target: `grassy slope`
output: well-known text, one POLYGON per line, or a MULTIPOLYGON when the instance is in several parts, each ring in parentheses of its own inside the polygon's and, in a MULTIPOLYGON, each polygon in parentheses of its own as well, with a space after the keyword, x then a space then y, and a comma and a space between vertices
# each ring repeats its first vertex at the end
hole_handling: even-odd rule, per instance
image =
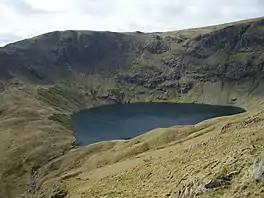
POLYGON ((1 103, 0 110, 1 114, 0 127, 0 134, 1 148, 0 156, 1 160, 0 165, 1 169, 0 182, 0 191, 1 197, 9 196, 13 197, 28 189, 29 183, 32 179, 32 175, 37 169, 55 157, 63 154, 65 150, 71 148, 74 141, 71 131, 68 130, 60 124, 49 119, 57 111, 40 102, 33 97, 34 88, 28 87, 21 87, 18 89, 12 86, 10 89, 2 93, 1 94, 1 103))
POLYGON ((53 161, 45 167, 40 174, 43 179, 41 181, 42 187, 36 195, 37 197, 44 194, 48 197, 60 192, 64 192, 69 197, 165 197, 184 190, 187 185, 192 189, 197 191, 197 186, 200 182, 216 178, 222 178, 231 173, 235 173, 232 178, 231 185, 201 194, 200 197, 263 197, 263 188, 261 184, 255 182, 252 177, 252 165, 255 159, 263 150, 262 142, 264 137, 262 131, 264 115, 263 111, 255 109, 255 110, 239 115, 219 118, 208 120, 194 126, 174 127, 166 129, 157 129, 138 137, 128 141, 115 141, 95 144, 84 148, 76 149, 72 150, 66 155, 53 161))
MULTIPOLYGON (((248 107, 249 113, 235 116, 210 120, 197 125, 156 130, 128 141, 122 141, 101 143, 82 148, 71 149, 74 138, 69 128, 69 122, 70 114, 82 109, 109 102, 99 99, 97 95, 108 93, 110 89, 125 93, 127 101, 155 101, 159 100, 150 94, 156 90, 144 89, 135 85, 118 85, 100 75, 89 78, 81 78, 77 73, 74 82, 70 82, 47 86, 20 85, 8 86, 5 91, 1 92, 0 121, 0 196, 5 197, 18 197, 22 194, 32 197, 142 197, 163 197, 171 191, 180 191, 186 184, 195 190, 196 181, 221 176, 235 170, 240 171, 234 177, 230 186, 226 188, 202 194, 201 197, 208 197, 225 195, 227 197, 255 197, 254 192, 261 196, 260 185, 250 179, 251 167, 255 157, 261 152, 261 142, 263 138, 261 131, 264 115, 260 110, 262 99, 260 87, 254 87, 247 82, 240 84, 226 83, 222 85, 205 82, 197 83, 193 89, 186 95, 169 96, 168 101, 201 102, 216 104, 230 104, 231 99, 239 97, 237 105, 248 107), (33 182, 37 184, 35 195, 27 192, 33 182), (102 93, 94 94, 95 89, 102 93), (91 83, 95 80, 100 83, 91 83), (257 146, 251 148, 251 144, 257 146), (194 185, 190 184, 194 181, 194 185)), ((160 55, 148 55, 153 59, 145 65, 159 62, 162 58, 168 59, 170 55, 165 53, 160 55)), ((214 30, 213 26, 205 29, 196 29, 195 34, 207 33, 214 30)), ((183 49, 177 43, 173 48, 175 53, 180 53, 183 49)), ((146 72, 152 73, 154 68, 149 68, 149 72, 143 67, 146 72)), ((194 30, 184 30, 187 35, 194 30)))
MULTIPOLYGON (((188 159, 192 162, 192 157, 200 156, 201 163, 203 163, 203 153, 192 155, 193 150, 189 149, 193 145, 208 141, 215 146, 220 139, 219 133, 225 125, 229 128, 234 126, 226 124, 235 122, 238 126, 243 124, 247 119, 251 119, 253 115, 257 114, 261 106, 248 104, 250 112, 245 114, 231 117, 215 119, 193 126, 179 127, 167 129, 158 129, 128 141, 117 141, 101 143, 86 147, 69 150, 74 141, 73 137, 65 124, 68 120, 59 119, 67 117, 73 112, 79 109, 89 107, 90 100, 75 104, 72 97, 77 96, 70 94, 54 94, 62 91, 53 88, 19 87, 15 86, 3 92, 1 98, 3 102, 1 108, 1 148, 7 152, 1 152, 1 169, 2 173, 1 180, 1 194, 12 197, 16 197, 22 192, 30 197, 50 197, 61 194, 65 194, 69 197, 98 197, 102 196, 111 197, 135 197, 132 189, 137 189, 136 196, 148 197, 147 192, 153 195, 162 195, 172 189, 182 188, 183 183, 177 188, 177 183, 182 177, 177 175, 182 171, 175 172, 174 177, 179 178, 168 183, 167 178, 160 178, 158 175, 176 168, 178 165, 174 163, 164 166, 159 163, 167 163, 176 153, 185 153, 185 155, 180 155, 184 161, 184 156, 190 155, 188 159), (142 179, 149 187, 144 187, 138 184, 141 174, 134 178, 135 171, 142 174, 150 172, 158 177, 151 179, 142 179), (34 195, 26 192, 35 181, 38 187, 34 195), (156 191, 148 189, 154 184, 159 185, 161 181, 168 184, 164 186, 155 187, 156 191), (122 183, 114 184, 117 177, 122 183), (65 109, 66 104, 71 104, 70 108, 65 109), (150 170, 148 164, 154 164, 150 170), (60 101, 60 106, 55 102, 60 101), (55 91, 51 94, 50 89, 55 91), (43 89, 49 90, 45 93, 43 89), (131 189, 129 194, 129 185, 131 189), (48 102, 44 100, 48 98, 48 102)), ((235 139, 237 133, 242 133, 241 138, 246 141, 248 136, 247 130, 256 130, 256 139, 261 142, 262 138, 260 129, 262 121, 262 113, 256 116, 260 118, 255 125, 246 125, 234 133, 225 129, 229 135, 222 140, 231 146, 227 148, 220 147, 214 154, 221 154, 223 148, 232 153, 241 145, 241 141, 236 141, 231 144, 230 140, 235 139)), ((211 161, 211 149, 204 147, 197 146, 194 151, 198 152, 197 148, 209 153, 208 160, 211 161)), ((242 168, 249 169, 253 162, 252 160, 242 168)), ((260 149, 249 158, 252 159, 258 155, 260 149)), ((201 172, 201 178, 205 170, 200 170, 199 166, 196 170, 201 172)), ((224 163, 223 156, 219 159, 219 163, 224 163)), ((220 167, 216 167, 216 171, 220 171, 220 167)), ((80 102, 83 96, 79 95, 80 102)), ((260 103, 256 100, 255 105, 260 103)))

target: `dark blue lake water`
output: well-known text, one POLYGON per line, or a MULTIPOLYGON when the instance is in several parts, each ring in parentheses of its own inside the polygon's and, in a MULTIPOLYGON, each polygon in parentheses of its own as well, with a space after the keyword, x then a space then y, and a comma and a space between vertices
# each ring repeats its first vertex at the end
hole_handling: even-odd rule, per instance
POLYGON ((127 139, 132 138, 156 128, 168 127, 176 125, 186 125, 195 124, 207 119, 221 116, 225 116, 245 112, 245 110, 241 108, 229 106, 221 106, 198 104, 174 103, 132 103, 128 104, 121 104, 101 106, 82 111, 72 116, 72 127, 77 140, 76 144, 80 146, 102 141, 121 139, 127 139))

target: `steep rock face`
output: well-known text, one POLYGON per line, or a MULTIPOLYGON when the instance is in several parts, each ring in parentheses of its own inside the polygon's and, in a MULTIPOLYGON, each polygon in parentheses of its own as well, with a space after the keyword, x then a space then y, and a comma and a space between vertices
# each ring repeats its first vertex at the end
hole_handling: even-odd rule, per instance
POLYGON ((55 79, 59 79, 67 75, 69 71, 85 72, 89 71, 90 72, 99 71, 103 69, 112 70, 126 66, 126 60, 134 56, 138 53, 137 49, 141 46, 141 42, 133 35, 109 32, 71 31, 66 31, 64 32, 53 32, 12 44, 0 49, 0 62, 1 74, 3 70, 8 75, 2 75, 8 78, 15 77, 20 78, 21 76, 25 77, 31 81, 41 83, 52 83, 55 79))
POLYGON ((80 34, 77 32, 72 31, 68 31, 63 33, 63 34, 57 43, 57 59, 59 63, 64 62, 62 63, 67 63, 70 65, 78 64, 79 65, 86 65, 84 64, 90 65, 94 67, 94 69, 99 69, 94 66, 102 60, 109 60, 109 65, 116 63, 114 59, 118 59, 118 55, 120 59, 124 55, 135 51, 138 46, 134 45, 133 36, 127 36, 122 34, 109 32, 109 33, 96 32, 92 32, 89 34, 80 34))
POLYGON ((263 78, 264 54, 263 55, 264 41, 264 18, 258 21, 232 26, 199 36, 193 39, 189 44, 186 54, 190 66, 190 70, 206 78, 211 78, 213 77, 230 81, 239 81, 246 77, 255 78, 263 78))
MULTIPOLYGON (((221 28, 209 28, 205 29, 190 30, 166 33, 154 33, 146 34, 137 32, 133 33, 98 32, 88 31, 75 31, 53 32, 12 44, 0 49, 0 79, 6 81, 12 78, 17 78, 22 81, 41 84, 54 84, 58 81, 66 80, 71 81, 73 76, 81 74, 85 80, 87 75, 92 75, 91 81, 93 81, 93 75, 98 74, 102 75, 101 79, 112 78, 115 82, 115 87, 110 87, 117 90, 121 87, 128 86, 136 86, 140 89, 147 89, 152 93, 161 91, 173 93, 170 97, 175 97, 177 93, 186 94, 196 85, 207 82, 224 84, 238 84, 246 82, 252 82, 251 89, 257 86, 263 79, 264 55, 263 50, 264 46, 264 19, 258 19, 227 26, 221 28)), ((104 92, 111 92, 106 83, 104 92)), ((86 86, 86 82, 77 82, 86 86)))
POLYGON ((169 42, 166 40, 161 38, 160 36, 156 35, 157 36, 152 36, 152 39, 149 40, 145 42, 144 47, 143 45, 143 49, 144 49, 151 53, 156 54, 161 54, 165 52, 169 51, 169 42))
POLYGON ((263 79, 264 56, 263 52, 264 34, 264 19, 257 19, 257 20, 230 26, 193 37, 189 37, 176 33, 171 33, 169 37, 165 34, 124 33, 79 31, 53 32, 12 44, 0 49, 0 67, 1 71, 0 78, 5 80, 14 77, 32 82, 43 83, 51 83, 71 76, 72 72, 83 73, 97 73, 104 72, 117 74, 124 69, 128 70, 129 75, 121 73, 117 80, 131 84, 137 84, 145 87, 154 88, 167 81, 177 81, 184 76, 201 81, 218 81, 222 80, 226 81, 235 82, 241 81, 245 78, 251 78, 263 79), (151 72, 141 70, 148 67, 151 72), (168 67, 170 71, 168 75, 168 67))

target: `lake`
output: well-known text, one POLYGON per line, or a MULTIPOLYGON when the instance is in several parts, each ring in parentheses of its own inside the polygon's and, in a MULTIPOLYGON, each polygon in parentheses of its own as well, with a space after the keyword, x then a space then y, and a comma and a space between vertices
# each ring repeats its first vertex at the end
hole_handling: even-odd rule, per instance
POLYGON ((190 125, 195 124, 207 119, 216 117, 236 114, 244 112, 246 111, 242 108, 230 106, 222 106, 201 104, 183 103, 130 103, 126 104, 118 104, 101 106, 85 110, 75 114, 72 117, 71 123, 76 139, 76 145, 82 146, 97 142, 104 141, 122 139, 127 139, 135 137, 156 128, 162 128, 177 125, 190 125))

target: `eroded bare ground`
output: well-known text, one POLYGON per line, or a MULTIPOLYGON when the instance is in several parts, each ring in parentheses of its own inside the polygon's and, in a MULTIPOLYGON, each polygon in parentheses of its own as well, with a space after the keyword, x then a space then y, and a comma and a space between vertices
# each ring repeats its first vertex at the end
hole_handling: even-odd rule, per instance
POLYGON ((264 112, 260 110, 255 111, 238 115, 208 120, 194 126, 174 127, 167 129, 158 129, 129 141, 124 141, 108 143, 104 143, 73 150, 63 157, 55 160, 46 167, 47 174, 41 182, 41 186, 36 193, 35 197, 50 197, 58 195, 66 197, 159 197, 183 198, 200 197, 264 197, 263 183, 256 181, 253 172, 253 161, 263 152, 263 124, 264 112), (58 167, 53 172, 49 172, 51 167, 58 167))

